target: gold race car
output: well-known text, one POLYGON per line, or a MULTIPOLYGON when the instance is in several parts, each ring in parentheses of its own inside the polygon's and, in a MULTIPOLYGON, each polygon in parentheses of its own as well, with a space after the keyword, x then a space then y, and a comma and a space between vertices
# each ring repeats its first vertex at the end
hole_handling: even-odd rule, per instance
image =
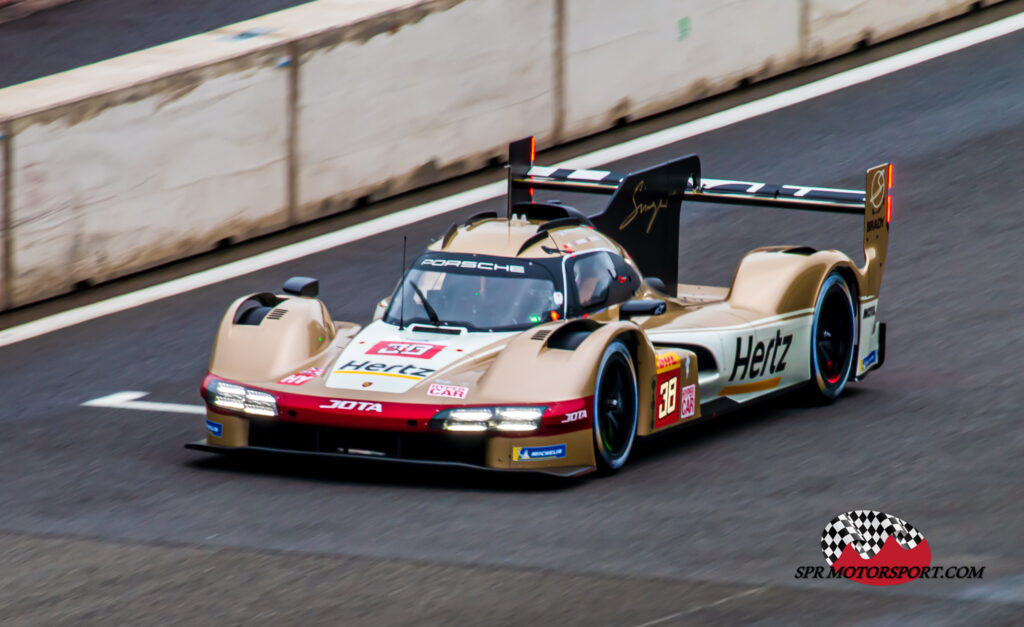
POLYGON ((890 232, 892 167, 889 163, 868 169, 864 191, 703 178, 699 158, 694 154, 631 174, 535 166, 533 137, 510 144, 507 216, 485 212, 453 226, 412 263, 391 296, 379 302, 370 325, 335 321, 319 299, 316 279, 295 276, 278 293, 249 294, 231 304, 221 323, 201 392, 207 407, 206 438, 187 447, 210 452, 270 451, 440 464, 574 476, 597 470, 611 473, 626 464, 636 440, 705 416, 721 414, 782 391, 800 388, 825 401, 836 398, 848 383, 883 365, 886 327, 877 320, 878 298, 890 232), (789 245, 760 247, 743 256, 730 287, 678 284, 679 209, 690 201, 856 214, 863 216, 865 265, 859 266, 840 251, 789 245), (589 217, 564 203, 533 201, 535 189, 610 195, 604 211, 589 217))

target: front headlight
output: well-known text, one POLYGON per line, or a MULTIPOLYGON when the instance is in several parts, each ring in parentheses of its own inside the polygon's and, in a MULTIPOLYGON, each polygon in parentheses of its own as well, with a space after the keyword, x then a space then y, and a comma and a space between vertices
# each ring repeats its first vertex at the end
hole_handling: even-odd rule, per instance
POLYGON ((464 409, 455 409, 449 410, 443 424, 444 430, 457 431, 487 431, 489 421, 492 415, 492 411, 488 408, 466 408, 464 409))
POLYGON ((213 381, 208 388, 207 399, 214 406, 257 416, 273 417, 279 415, 275 397, 266 392, 246 388, 235 384, 218 381, 213 381))
POLYGON ((455 408, 442 411, 434 418, 441 420, 443 429, 449 431, 475 432, 494 431, 517 432, 533 431, 539 428, 545 407, 521 406, 502 407, 489 407, 455 408))
POLYGON ((501 431, 532 431, 539 428, 544 411, 542 407, 497 407, 490 424, 493 429, 501 431))

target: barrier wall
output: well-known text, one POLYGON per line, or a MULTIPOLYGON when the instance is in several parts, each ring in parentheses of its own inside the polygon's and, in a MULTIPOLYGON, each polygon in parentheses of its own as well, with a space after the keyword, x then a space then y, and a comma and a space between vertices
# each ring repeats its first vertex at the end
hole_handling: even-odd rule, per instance
POLYGON ((464 2, 433 3, 430 13, 416 7, 395 13, 388 32, 378 33, 364 29, 342 29, 302 41, 297 108, 298 126, 297 164, 300 220, 345 209, 360 197, 389 195, 483 167, 490 158, 504 156, 509 138, 535 134, 543 141, 550 141, 553 112, 554 11, 551 0, 475 0, 464 2))
POLYGON ((601 131, 621 119, 649 115, 852 49, 865 36, 872 42, 955 15, 970 3, 954 0, 886 2, 879 0, 647 0, 643 3, 594 0, 321 0, 184 40, 0 90, 0 127, 8 137, 0 142, 0 309, 18 306, 211 249, 220 242, 247 238, 476 169, 504 155, 507 141, 534 133, 542 146, 601 131))
POLYGON ((8 272, 7 245, 10 235, 10 230, 5 222, 9 214, 7 210, 9 185, 7 185, 8 155, 10 143, 7 125, 0 123, 0 311, 9 307, 7 300, 8 288, 8 272))
POLYGON ((710 2, 703 0, 649 0, 639 3, 610 0, 567 0, 565 23, 565 136, 576 137, 612 126, 621 118, 633 118, 659 112, 734 88, 742 79, 763 79, 800 65, 800 0, 725 0, 710 2))
POLYGON ((808 60, 834 57, 849 51, 863 42, 869 44, 891 38, 963 13, 976 3, 968 0, 885 0, 807 0, 806 16, 807 39, 803 56, 808 60))
POLYGON ((209 249, 226 237, 247 237, 287 225, 285 120, 287 72, 277 67, 279 55, 261 52, 133 88, 79 100, 67 106, 13 120, 11 186, 9 214, 11 251, 10 304, 17 305, 71 289, 79 282, 101 281, 209 249))

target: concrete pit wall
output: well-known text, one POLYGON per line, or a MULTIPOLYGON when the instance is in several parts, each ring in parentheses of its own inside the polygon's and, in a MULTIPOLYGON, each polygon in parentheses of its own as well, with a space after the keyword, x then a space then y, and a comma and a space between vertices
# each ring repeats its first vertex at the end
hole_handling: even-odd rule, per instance
POLYGON ((0 95, 0 309, 20 306, 211 249, 220 242, 245 239, 483 167, 491 160, 503 158, 507 141, 535 133, 542 147, 601 131, 621 121, 656 113, 814 62, 957 15, 973 5, 961 0, 776 0, 646 0, 642 3, 590 0, 320 0, 201 35, 1 90, 0 95))

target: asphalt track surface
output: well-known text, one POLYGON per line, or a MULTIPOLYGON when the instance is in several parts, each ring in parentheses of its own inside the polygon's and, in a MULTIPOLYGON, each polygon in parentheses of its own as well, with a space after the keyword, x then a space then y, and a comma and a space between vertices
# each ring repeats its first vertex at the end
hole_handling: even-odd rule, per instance
POLYGON ((78 0, 69 4, 38 12, 25 18, 0 25, 0 88, 172 41, 303 3, 307 0, 164 0, 78 0))
MULTIPOLYGON (((81 402, 123 390, 148 391, 147 400, 196 404, 214 333, 225 306, 241 293, 277 288, 289 275, 315 275, 334 318, 363 321, 398 278, 402 233, 416 252, 458 218, 504 205, 497 200, 239 278, 3 348, 0 357, 4 402, 0 426, 0 623, 128 623, 555 624, 1019 624, 1024 613, 1023 505, 1024 431, 1020 428, 1024 234, 1024 143, 1024 33, 1019 32, 893 74, 614 164, 613 170, 637 169, 692 150, 701 154, 707 176, 859 188, 865 168, 890 159, 895 163, 893 226, 879 314, 889 325, 887 364, 828 407, 809 407, 789 397, 649 443, 613 478, 565 482, 365 463, 313 463, 277 458, 238 462, 187 451, 180 446, 203 435, 200 416, 82 407, 81 402), (907 519, 926 535, 936 564, 985 566, 983 581, 931 580, 879 590, 847 581, 795 580, 797 566, 824 564, 818 542, 822 529, 836 514, 854 509, 876 509, 907 519)), ((859 252, 860 219, 798 212, 684 206, 680 280, 727 285, 743 252, 760 244, 806 244, 859 252)))

